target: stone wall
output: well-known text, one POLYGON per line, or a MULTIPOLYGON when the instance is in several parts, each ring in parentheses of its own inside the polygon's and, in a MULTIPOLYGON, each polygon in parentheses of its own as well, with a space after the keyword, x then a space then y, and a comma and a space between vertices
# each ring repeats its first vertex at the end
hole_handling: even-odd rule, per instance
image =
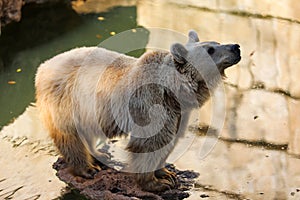
MULTIPOLYGON (((240 43, 242 52, 242 61, 235 67, 229 68, 226 72, 228 78, 224 87, 226 98, 215 100, 226 102, 226 116, 224 126, 220 134, 224 138, 254 141, 262 141, 274 144, 288 144, 288 149, 290 153, 299 155, 300 149, 299 117, 300 93, 300 84, 297 80, 300 75, 300 69, 298 65, 300 61, 299 45, 300 41, 300 30, 299 15, 296 11, 297 7, 296 1, 288 0, 278 2, 270 1, 189 1, 185 1, 186 6, 176 0, 166 1, 139 1, 137 6, 138 12, 138 23, 146 27, 161 27, 187 34, 189 29, 195 29, 199 34, 200 40, 214 40, 224 43, 240 43), (285 6, 282 11, 282 2, 285 6), (257 7, 257 3, 263 3, 257 7)), ((200 122, 210 124, 212 104, 210 101, 201 110, 200 122)), ((224 108, 214 113, 214 117, 223 116, 224 108)))
POLYGON ((228 1, 220 0, 200 0, 202 1, 194 0, 188 0, 184 1, 176 0, 169 0, 169 2, 180 4, 185 6, 189 6, 201 8, 205 8, 209 10, 220 10, 223 12, 228 12, 233 14, 237 14, 239 13, 247 16, 252 15, 268 17, 276 16, 274 17, 281 18, 291 20, 291 21, 296 20, 300 21, 300 15, 299 11, 300 7, 298 0, 290 0, 274 1, 268 0, 264 1, 256 0, 226 0, 228 1))

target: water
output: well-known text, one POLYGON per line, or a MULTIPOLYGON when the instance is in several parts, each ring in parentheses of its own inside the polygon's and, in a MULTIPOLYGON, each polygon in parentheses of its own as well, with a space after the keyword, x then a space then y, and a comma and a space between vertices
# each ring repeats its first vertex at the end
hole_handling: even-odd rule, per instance
MULTIPOLYGON (((111 36, 111 32, 118 33, 127 30, 141 27, 137 25, 136 6, 123 7, 119 6, 115 7, 108 12, 93 14, 85 14, 79 15, 69 6, 63 3, 55 4, 31 5, 24 8, 22 14, 23 17, 20 23, 11 24, 5 27, 0 38, 0 91, 2 91, 0 97, 0 108, 1 112, 0 119, 0 128, 12 121, 16 117, 20 115, 30 103, 35 101, 34 80, 37 67, 44 61, 60 53, 76 47, 87 46, 96 46, 107 38, 111 36), (101 21, 98 19, 99 15, 105 19, 101 21), (43 9, 47 9, 46 13, 43 9)), ((139 34, 145 47, 147 41, 147 30, 143 33, 139 34)), ((131 52, 128 54, 134 56, 139 56, 145 51, 143 49, 131 52)))

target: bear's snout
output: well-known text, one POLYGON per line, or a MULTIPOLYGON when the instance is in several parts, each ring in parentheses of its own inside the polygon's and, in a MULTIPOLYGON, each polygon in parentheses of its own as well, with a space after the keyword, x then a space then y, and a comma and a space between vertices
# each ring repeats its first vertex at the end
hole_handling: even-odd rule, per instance
POLYGON ((233 63, 231 64, 235 64, 237 63, 241 60, 241 56, 240 53, 241 55, 240 46, 239 44, 234 44, 230 46, 230 51, 234 54, 233 63))
POLYGON ((233 53, 240 54, 240 45, 236 44, 232 44, 234 45, 231 45, 230 49, 233 53))
POLYGON ((224 60, 223 59, 220 63, 219 69, 223 70, 229 67, 238 63, 241 59, 241 54, 240 45, 238 44, 229 44, 225 45, 227 55, 224 60))

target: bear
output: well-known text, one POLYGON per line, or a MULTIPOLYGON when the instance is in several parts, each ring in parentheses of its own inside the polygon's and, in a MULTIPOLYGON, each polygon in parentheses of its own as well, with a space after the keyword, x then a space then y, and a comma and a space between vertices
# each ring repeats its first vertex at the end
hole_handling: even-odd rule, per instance
POLYGON ((191 111, 201 107, 209 97, 211 93, 226 76, 224 70, 238 63, 241 59, 241 53, 239 44, 221 44, 217 42, 200 42, 196 32, 192 29, 188 34, 188 41, 185 45, 178 43, 171 44, 170 51, 157 50, 144 53, 141 57, 136 58, 98 47, 81 47, 60 54, 46 61, 39 66, 35 77, 36 97, 36 104, 43 122, 60 153, 64 158, 73 174, 87 178, 91 178, 101 169, 94 160, 104 161, 109 158, 106 154, 99 152, 96 148, 97 140, 102 141, 109 138, 128 136, 129 140, 126 149, 129 153, 128 169, 133 173, 142 189, 147 191, 158 192, 176 187, 176 175, 165 168, 166 160, 176 144, 187 128, 187 122, 191 111))

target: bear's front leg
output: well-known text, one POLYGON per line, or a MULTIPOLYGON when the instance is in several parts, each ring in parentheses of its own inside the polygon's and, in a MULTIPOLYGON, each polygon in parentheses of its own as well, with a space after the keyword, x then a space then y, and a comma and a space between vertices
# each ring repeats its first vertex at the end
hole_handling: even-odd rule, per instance
POLYGON ((175 144, 176 138, 175 140, 176 133, 170 132, 170 129, 165 127, 160 132, 153 136, 146 138, 138 138, 132 136, 128 145, 127 148, 131 153, 131 158, 129 162, 130 171, 136 175, 136 179, 142 189, 147 191, 158 192, 170 189, 176 187, 176 181, 175 174, 167 173, 170 172, 163 168, 167 158, 173 149, 175 144))

